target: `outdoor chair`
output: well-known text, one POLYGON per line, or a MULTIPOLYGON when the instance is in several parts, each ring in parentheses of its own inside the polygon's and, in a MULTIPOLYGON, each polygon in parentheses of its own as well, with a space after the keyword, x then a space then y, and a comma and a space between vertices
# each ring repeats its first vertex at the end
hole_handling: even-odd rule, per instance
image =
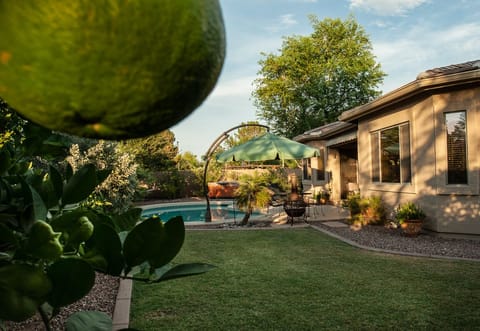
POLYGON ((269 185, 268 188, 271 198, 268 206, 269 210, 271 206, 275 211, 278 207, 283 207, 284 203, 287 198, 287 193, 282 190, 277 185, 273 184, 275 185, 269 185))

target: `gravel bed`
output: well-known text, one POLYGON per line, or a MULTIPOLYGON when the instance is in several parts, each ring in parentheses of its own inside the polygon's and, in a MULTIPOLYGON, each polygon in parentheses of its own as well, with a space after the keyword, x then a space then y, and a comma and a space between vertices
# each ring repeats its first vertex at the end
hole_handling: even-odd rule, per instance
POLYGON ((470 239, 457 239, 440 237, 430 234, 422 232, 417 237, 409 237, 404 235, 400 229, 369 225, 365 226, 360 229, 355 229, 348 227, 330 227, 320 222, 315 222, 314 225, 322 229, 354 242, 361 245, 385 250, 425 255, 474 259, 480 259, 480 240, 470 239))
MULTIPOLYGON (((112 318, 116 300, 119 284, 119 278, 97 273, 94 286, 88 295, 69 306, 62 308, 60 313, 52 319, 51 326, 53 330, 64 330, 65 320, 72 314, 79 311, 84 311, 93 310, 105 312, 112 318)), ((30 319, 21 323, 14 323, 10 322, 6 323, 6 330, 10 331, 13 330, 43 331, 45 328, 40 316, 38 314, 30 319)))

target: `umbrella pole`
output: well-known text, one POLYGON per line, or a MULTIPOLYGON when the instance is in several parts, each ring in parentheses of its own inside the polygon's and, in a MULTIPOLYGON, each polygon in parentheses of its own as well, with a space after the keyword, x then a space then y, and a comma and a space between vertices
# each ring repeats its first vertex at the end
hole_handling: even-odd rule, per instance
POLYGON ((206 181, 207 175, 208 164, 210 160, 210 158, 209 157, 206 161, 206 163, 204 169, 204 193, 206 200, 206 207, 205 218, 205 222, 211 222, 212 218, 211 215, 211 211, 209 195, 208 185, 206 181))
POLYGON ((205 222, 211 222, 211 212, 210 203, 207 180, 207 172, 209 163, 213 153, 220 144, 229 137, 228 133, 239 128, 249 126, 257 126, 266 128, 269 132, 269 127, 261 124, 245 123, 246 124, 241 124, 230 129, 222 133, 214 142, 207 151, 203 177, 204 193, 206 200, 207 205, 206 208, 205 218, 205 222))

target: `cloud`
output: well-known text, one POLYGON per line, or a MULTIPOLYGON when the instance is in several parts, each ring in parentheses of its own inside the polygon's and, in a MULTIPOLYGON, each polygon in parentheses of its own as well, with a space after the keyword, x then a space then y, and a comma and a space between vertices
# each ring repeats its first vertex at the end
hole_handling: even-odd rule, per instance
POLYGON ((408 12, 420 6, 425 3, 429 2, 429 0, 401 0, 403 1, 395 0, 350 0, 350 8, 353 9, 359 8, 357 9, 373 12, 378 15, 385 16, 399 16, 404 15, 408 12))
POLYGON ((275 33, 281 30, 286 30, 290 28, 291 26, 299 24, 297 23, 299 22, 295 19, 293 14, 286 14, 279 16, 272 25, 266 27, 266 30, 272 33, 275 33))
POLYGON ((245 96, 249 97, 253 89, 252 83, 256 77, 252 76, 246 76, 244 77, 240 77, 231 79, 227 81, 221 82, 221 84, 217 84, 213 92, 211 97, 226 97, 241 96, 245 96))
POLYGON ((432 68, 450 65, 478 59, 480 52, 480 45, 478 42, 478 31, 480 31, 480 23, 476 22, 470 22, 456 25, 441 29, 418 25, 409 30, 404 32, 399 38, 394 38, 390 35, 388 39, 373 41, 373 52, 377 57, 377 61, 382 64, 382 69, 389 75, 385 78, 384 87, 384 91, 389 91, 414 80, 419 73, 432 68))
POLYGON ((280 16, 280 21, 282 25, 286 28, 290 27, 290 26, 298 24, 298 22, 292 17, 295 16, 291 14, 288 14, 280 16))

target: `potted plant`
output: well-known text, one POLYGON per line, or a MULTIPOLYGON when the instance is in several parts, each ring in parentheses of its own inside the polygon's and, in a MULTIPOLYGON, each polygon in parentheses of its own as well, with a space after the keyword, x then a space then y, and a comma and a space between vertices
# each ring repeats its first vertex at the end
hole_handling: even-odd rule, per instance
POLYGON ((328 191, 322 191, 321 194, 321 200, 323 204, 325 204, 329 202, 330 198, 330 192, 328 191))
POLYGON ((411 201, 397 207, 396 215, 396 219, 400 225, 406 235, 412 236, 416 236, 421 230, 423 222, 426 216, 422 209, 411 201))
POLYGON ((313 200, 314 200, 316 204, 327 204, 330 199, 330 192, 322 189, 319 191, 314 193, 313 196, 313 200))

